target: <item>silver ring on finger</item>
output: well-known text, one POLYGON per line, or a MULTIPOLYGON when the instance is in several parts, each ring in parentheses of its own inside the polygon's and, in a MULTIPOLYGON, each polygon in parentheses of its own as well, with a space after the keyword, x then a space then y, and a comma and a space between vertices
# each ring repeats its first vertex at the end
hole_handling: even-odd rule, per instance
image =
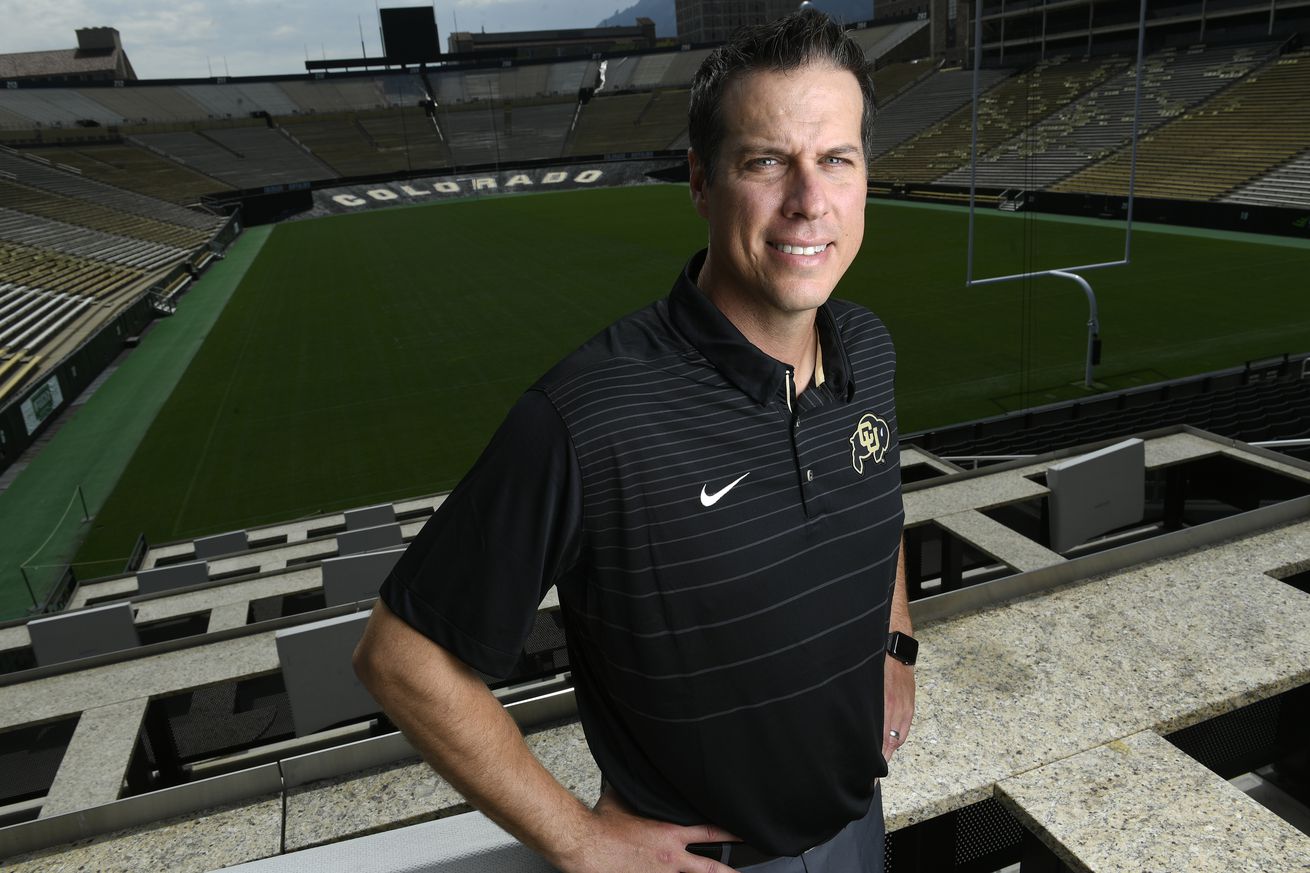
POLYGON ((894 729, 890 729, 888 732, 891 737, 896 740, 900 740, 900 732, 894 729))

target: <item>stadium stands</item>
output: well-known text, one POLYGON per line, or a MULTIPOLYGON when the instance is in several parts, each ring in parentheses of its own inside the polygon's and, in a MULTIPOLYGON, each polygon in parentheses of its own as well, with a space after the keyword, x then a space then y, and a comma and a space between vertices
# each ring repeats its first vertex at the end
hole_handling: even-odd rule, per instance
POLYGON ((549 64, 533 64, 531 65, 520 65, 501 71, 501 93, 507 99, 535 98, 546 95, 549 75, 549 64))
MULTIPOLYGON (((192 235, 196 240, 204 239, 221 221, 214 216, 192 210, 101 183, 21 156, 12 150, 0 147, 0 172, 6 173, 8 178, 26 186, 47 191, 64 198, 80 198, 88 202, 102 205, 106 208, 183 228, 190 228, 200 232, 192 235)), ((10 208, 21 208, 8 201, 10 208)))
POLYGON ((49 249, 71 255, 148 271, 158 270, 187 256, 187 250, 133 238, 110 235, 80 227, 18 212, 0 207, 0 242, 15 243, 49 249))
POLYGON ((501 73, 499 69, 485 71, 469 71, 456 74, 462 79, 463 91, 467 100, 490 101, 496 101, 502 99, 501 88, 501 73))
POLYGON ((874 79, 876 104, 880 109, 894 99, 904 90, 936 70, 936 63, 926 60, 890 64, 875 70, 874 79))
POLYGON ((629 79, 627 87, 638 90, 652 89, 660 86, 678 54, 672 53, 640 55, 629 79))
MULTIPOLYGON (((1059 57, 1040 62, 1030 69, 1002 81, 981 95, 978 110, 978 150, 981 155, 1076 99, 1080 95, 1126 67, 1127 60, 1116 57, 1074 61, 1059 57)), ((872 167, 871 177, 880 182, 928 182, 968 163, 973 139, 972 105, 970 101, 940 122, 879 157, 872 167)))
POLYGON ((180 90, 204 108, 208 118, 248 118, 253 112, 262 111, 274 115, 289 115, 300 111, 300 106, 274 82, 245 82, 241 83, 189 85, 178 86, 180 90))
POLYGON ((389 106, 398 107, 415 107, 428 97, 425 85, 417 70, 406 73, 384 75, 377 80, 389 106))
MULTIPOLYGON (((973 77, 972 71, 954 70, 937 72, 905 90, 895 99, 880 109, 875 126, 873 156, 875 160, 892 148, 940 121, 970 102, 973 77)), ((1011 70, 983 70, 981 80, 981 89, 985 91, 1010 75, 1011 70)))
POLYGON ((279 82, 279 88, 304 112, 330 112, 366 110, 384 108, 387 104, 387 95, 376 78, 344 78, 317 80, 294 80, 279 82))
POLYGON ((204 175, 145 149, 125 142, 112 144, 91 143, 40 148, 25 148, 22 152, 78 169, 83 175, 123 189, 179 204, 193 204, 203 195, 231 189, 229 185, 217 179, 204 175))
POLYGON ((82 96, 105 107, 117 117, 116 124, 147 124, 172 121, 186 121, 204 117, 206 113, 203 107, 178 88, 167 86, 86 89, 79 92, 82 96))
POLYGON ((669 148, 686 130, 688 91, 656 91, 648 93, 597 96, 583 107, 566 153, 581 155, 669 148))
MULTIPOLYGON (((977 179, 979 185, 998 188, 1044 189, 1131 142, 1135 93, 1135 67, 1109 79, 1083 97, 978 158, 977 179)), ((1147 133, 1206 99, 1260 64, 1277 48, 1269 43, 1252 46, 1213 48, 1167 49, 1145 58, 1140 133, 1147 133)), ((936 181, 957 186, 970 183, 968 166, 945 174, 936 181)))
POLYGON ((1265 175, 1242 186, 1220 199, 1227 202, 1269 206, 1300 207, 1310 206, 1310 148, 1265 175))
MULTIPOLYGON (((8 149, 0 149, 0 247, 0 403, 4 402, 73 349, 78 341, 147 291, 151 283, 190 260, 194 249, 209 241, 223 223, 217 218, 89 179, 40 158, 26 157, 8 149)), ((169 286, 169 294, 186 278, 185 272, 169 286)))
POLYGON ((259 126, 253 126, 166 133, 139 134, 131 139, 145 147, 167 155, 174 160, 199 172, 219 179, 237 188, 251 188, 274 184, 329 178, 336 175, 327 165, 313 157, 280 130, 259 126))
POLYGON ((689 87, 695 74, 711 51, 707 49, 698 49, 680 52, 672 56, 671 60, 661 79, 659 87, 664 88, 685 88, 689 87))
MULTIPOLYGON (((1138 149, 1135 193, 1142 196, 1189 200, 1212 200, 1289 160, 1310 144, 1310 50, 1304 49, 1274 60, 1210 99, 1141 139, 1138 149)), ((1051 187, 1055 191, 1076 191, 1120 195, 1127 194, 1131 151, 1125 148, 1051 187)), ((1289 204, 1297 200, 1282 198, 1289 204)))
POLYGON ((102 231, 106 233, 138 238, 181 248, 191 248, 204 242, 208 237, 204 232, 194 228, 180 226, 113 209, 93 201, 57 195, 41 189, 17 184, 0 179, 0 194, 8 208, 102 231))
POLYGON ((92 259, 67 255, 52 250, 8 242, 0 238, 0 275, 18 284, 59 293, 77 293, 95 297, 108 297, 138 282, 145 274, 145 270, 128 268, 92 259))
MULTIPOLYGON (((314 155, 342 176, 395 173, 410 169, 408 154, 402 150, 383 151, 369 131, 363 124, 360 116, 355 114, 324 114, 320 115, 289 116, 278 119, 278 123, 298 142, 310 149, 314 155)), ((422 129, 416 128, 414 132, 416 137, 422 134, 422 129)))
POLYGON ((565 96, 574 95, 581 87, 593 87, 596 79, 597 63, 593 61, 564 61, 548 65, 547 79, 544 92, 551 96, 565 96))
POLYGON ((70 89, 5 89, 0 104, 9 116, 16 116, 24 120, 12 126, 19 128, 32 128, 74 126, 80 121, 90 121, 102 125, 118 124, 122 117, 98 102, 70 89))

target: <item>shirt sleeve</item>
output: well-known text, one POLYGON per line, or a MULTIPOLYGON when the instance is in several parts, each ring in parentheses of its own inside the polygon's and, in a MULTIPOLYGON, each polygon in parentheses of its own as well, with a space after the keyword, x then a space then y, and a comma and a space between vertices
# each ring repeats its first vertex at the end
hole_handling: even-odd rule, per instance
POLYGON ((565 426, 546 395, 531 389, 516 403, 474 466, 426 523, 382 585, 379 596, 398 617, 474 669, 499 680, 508 675, 518 662, 542 598, 558 577, 572 566, 578 553, 581 518, 581 486, 577 460, 565 426))

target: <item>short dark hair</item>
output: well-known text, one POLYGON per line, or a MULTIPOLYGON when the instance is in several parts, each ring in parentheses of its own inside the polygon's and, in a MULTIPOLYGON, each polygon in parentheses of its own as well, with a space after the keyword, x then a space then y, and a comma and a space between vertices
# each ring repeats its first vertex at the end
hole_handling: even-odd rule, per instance
POLYGON ((734 77, 757 71, 787 72, 812 64, 826 64, 851 72, 859 84, 862 96, 861 138, 866 164, 871 155, 875 108, 872 64, 865 57, 863 50, 844 29, 819 10, 807 6, 782 18, 767 23, 740 27, 728 42, 712 51, 701 65, 693 80, 689 104, 689 141, 704 169, 706 182, 712 181, 719 149, 724 135, 721 108, 725 87, 734 77))

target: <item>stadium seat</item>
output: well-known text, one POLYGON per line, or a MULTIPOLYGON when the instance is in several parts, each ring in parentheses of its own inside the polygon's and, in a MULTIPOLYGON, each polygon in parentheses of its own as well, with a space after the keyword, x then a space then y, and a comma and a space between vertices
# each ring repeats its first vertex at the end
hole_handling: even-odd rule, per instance
POLYGON ((302 736, 345 722, 377 713, 381 709, 356 676, 352 664, 352 655, 371 613, 361 612, 277 631, 275 637, 283 677, 290 703, 296 736, 302 736))
POLYGON ((37 665, 44 666, 135 647, 139 641, 132 608, 129 603, 116 603, 30 620, 27 625, 37 665))

